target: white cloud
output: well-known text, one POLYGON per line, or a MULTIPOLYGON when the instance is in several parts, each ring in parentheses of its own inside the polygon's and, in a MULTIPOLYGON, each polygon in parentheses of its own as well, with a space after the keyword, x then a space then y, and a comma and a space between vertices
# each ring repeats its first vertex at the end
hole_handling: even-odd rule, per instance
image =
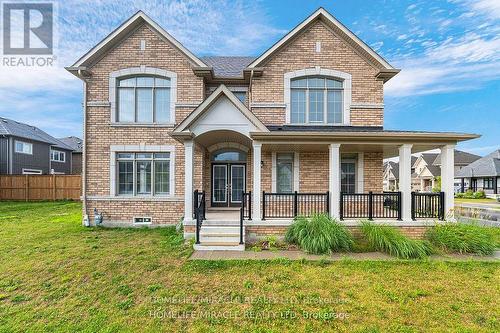
POLYGON ((427 43, 424 53, 412 58, 406 59, 398 64, 403 70, 385 85, 387 96, 406 96, 448 92, 479 88, 485 82, 498 79, 500 72, 500 37, 496 36, 492 38, 471 33, 457 40, 450 38, 439 44, 427 43))
POLYGON ((69 135, 72 129, 75 135, 79 135, 81 124, 80 116, 81 110, 79 101, 82 91, 81 81, 67 72, 63 67, 72 65, 75 61, 137 11, 142 10, 151 17, 196 55, 258 55, 260 51, 270 45, 287 31, 274 28, 260 3, 240 0, 191 0, 181 1, 139 0, 132 2, 124 0, 105 1, 101 0, 67 0, 58 2, 57 10, 56 43, 56 67, 0 67, 0 95, 2 99, 0 106, 0 115, 42 127, 50 127, 49 133, 56 135, 69 135))
POLYGON ((472 10, 477 11, 478 11, 491 18, 496 19, 500 19, 500 1, 496 0, 474 0, 470 1, 467 1, 467 3, 471 8, 472 10))

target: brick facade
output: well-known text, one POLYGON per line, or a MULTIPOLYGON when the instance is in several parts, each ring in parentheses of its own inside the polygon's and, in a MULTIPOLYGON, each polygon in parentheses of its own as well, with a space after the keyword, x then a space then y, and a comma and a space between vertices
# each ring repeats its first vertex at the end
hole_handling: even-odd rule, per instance
MULTIPOLYGON (((173 130, 173 126, 136 125, 128 126, 112 123, 111 108, 108 104, 110 73, 118 70, 143 66, 175 72, 177 76, 177 105, 175 109, 175 120, 177 125, 190 114, 200 102, 206 98, 210 89, 202 77, 195 75, 193 68, 197 66, 184 54, 147 25, 143 24, 89 67, 91 75, 87 80, 87 128, 85 140, 86 156, 87 213, 91 215, 94 208, 103 214, 105 222, 114 225, 131 225, 133 217, 142 216, 152 217, 154 225, 177 224, 184 214, 184 145, 167 134, 173 130), (110 157, 112 145, 156 146, 167 145, 174 147, 175 161, 175 195, 161 199, 152 197, 146 199, 113 197, 111 191, 110 157), (145 41, 145 50, 140 49, 141 41, 145 41)), ((296 37, 263 65, 263 76, 254 78, 246 103, 269 103, 277 105, 266 107, 254 107, 250 110, 266 125, 283 125, 285 121, 285 108, 279 105, 284 103, 284 74, 291 71, 318 66, 349 73, 352 77, 352 104, 383 104, 383 81, 374 78, 379 69, 362 57, 347 43, 323 23, 317 22, 296 37), (321 41, 321 52, 314 52, 316 43, 321 41)), ((326 192, 328 188, 328 151, 301 151, 299 155, 299 180, 300 192, 326 192)), ((205 189, 208 204, 211 196, 211 167, 210 156, 203 142, 196 142, 194 160, 194 189, 205 189)), ((364 153, 364 191, 382 191, 382 152, 376 153, 364 153)), ((351 125, 383 126, 383 109, 379 107, 351 108, 351 125)), ((272 188, 272 151, 262 150, 261 190, 270 192, 272 188)), ((253 190, 251 146, 247 161, 247 190, 253 190)), ((269 232, 273 234, 282 230, 255 227, 255 233, 269 232)))

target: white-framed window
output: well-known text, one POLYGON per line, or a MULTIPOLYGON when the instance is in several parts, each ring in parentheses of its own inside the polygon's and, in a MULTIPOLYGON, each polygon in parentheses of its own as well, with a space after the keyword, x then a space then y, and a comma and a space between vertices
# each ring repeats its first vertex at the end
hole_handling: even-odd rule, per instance
POLYGON ((15 144, 15 152, 18 153, 33 155, 33 147, 32 143, 22 142, 24 141, 17 141, 16 139, 15 144))
POLYGON ((350 125, 350 115, 352 88, 352 78, 351 74, 331 69, 316 67, 295 70, 284 74, 284 99, 286 110, 286 123, 296 125, 350 125))
POLYGON ((294 188, 294 153, 276 153, 276 189, 277 193, 289 193, 293 192, 294 188))
POLYGON ((154 76, 134 76, 132 77, 121 78, 117 80, 117 121, 125 123, 169 123, 171 119, 171 78, 154 76))
POLYGON ((235 96, 243 103, 245 103, 246 99, 247 93, 246 91, 232 91, 235 96))
POLYGON ((33 174, 34 175, 40 175, 42 174, 42 170, 36 169, 24 169, 23 167, 22 172, 22 174, 27 175, 33 174))
POLYGON ((291 91, 290 120, 291 124, 343 124, 343 92, 344 94, 343 80, 328 77, 318 76, 309 76, 307 77, 300 77, 292 79, 290 86, 291 91))
POLYGON ((152 218, 150 217, 134 217, 133 220, 133 224, 152 224, 152 218))
POLYGON ((356 193, 356 162, 353 160, 341 160, 341 192, 350 193, 356 193))
POLYGON ((172 166, 170 152, 160 152, 156 153, 150 152, 119 152, 115 155, 117 159, 116 164, 117 169, 116 186, 117 195, 127 195, 138 196, 151 195, 155 196, 168 195, 171 193, 171 183, 170 178, 172 166))
POLYGON ((58 162, 65 162, 66 153, 62 151, 55 150, 51 150, 50 155, 51 161, 58 162))

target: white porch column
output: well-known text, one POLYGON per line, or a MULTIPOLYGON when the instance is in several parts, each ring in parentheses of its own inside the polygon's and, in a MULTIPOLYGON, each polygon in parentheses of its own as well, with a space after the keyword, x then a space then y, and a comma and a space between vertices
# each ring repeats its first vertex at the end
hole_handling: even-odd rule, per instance
POLYGON ((341 188, 340 165, 340 144, 329 144, 329 181, 330 203, 330 214, 332 218, 339 219, 340 217, 340 192, 341 188))
POLYGON ((193 176, 194 154, 194 145, 193 141, 184 141, 184 149, 185 157, 184 155, 185 167, 184 165, 185 173, 185 180, 184 195, 185 199, 184 216, 184 221, 192 221, 193 219, 193 183, 193 176))
POLYGON ((262 216, 261 215, 261 152, 262 144, 255 142, 253 144, 253 204, 252 202, 253 208, 252 217, 253 221, 260 221, 262 216))
POLYGON ((404 144, 399 147, 399 189, 401 193, 402 203, 402 221, 411 221, 411 154, 412 144, 404 144))
POLYGON ((446 145, 441 148, 441 191, 444 192, 444 209, 445 217, 450 215, 454 208, 454 151, 455 145, 446 145))

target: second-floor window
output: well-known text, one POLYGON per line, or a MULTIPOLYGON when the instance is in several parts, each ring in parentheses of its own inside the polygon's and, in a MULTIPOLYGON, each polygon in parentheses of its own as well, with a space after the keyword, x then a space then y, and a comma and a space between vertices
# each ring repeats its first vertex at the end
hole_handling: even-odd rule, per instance
POLYGON ((51 161, 61 162, 65 162, 65 152, 55 150, 51 150, 50 154, 51 158, 51 161))
POLYGON ((291 104, 290 123, 295 124, 343 124, 343 81, 327 77, 312 76, 310 77, 302 77, 291 80, 291 104))
POLYGON ((15 141, 15 151, 16 153, 20 153, 32 155, 33 153, 33 145, 30 143, 25 142, 21 141, 15 141))
POLYGON ((141 76, 118 79, 117 113, 117 118, 119 122, 130 123, 170 123, 171 106, 170 99, 170 95, 171 83, 169 78, 161 77, 141 76))

